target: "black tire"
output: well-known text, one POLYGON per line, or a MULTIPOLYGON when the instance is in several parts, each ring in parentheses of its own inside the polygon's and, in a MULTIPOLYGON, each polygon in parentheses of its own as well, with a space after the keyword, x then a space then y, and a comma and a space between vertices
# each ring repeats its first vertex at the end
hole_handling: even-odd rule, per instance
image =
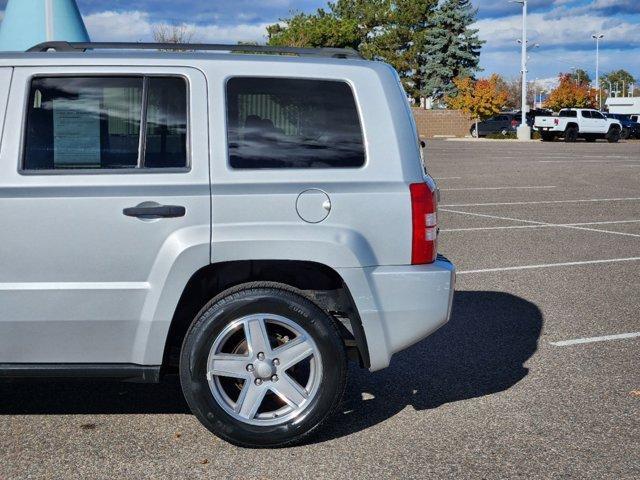
POLYGON ((478 130, 475 125, 473 125, 470 130, 470 135, 474 138, 479 138, 478 131, 478 130))
POLYGON ((576 141, 578 137, 578 128, 573 126, 570 126, 566 128, 564 136, 564 141, 568 143, 572 143, 576 141))
POLYGON ((226 290, 211 300, 196 316, 184 339, 180 360, 180 378, 185 397, 193 413, 206 428, 219 437, 238 446, 254 448, 287 446, 301 442, 318 429, 340 404, 346 383, 347 359, 344 345, 334 320, 321 308, 294 288, 273 282, 253 282, 226 290), (284 316, 298 325, 312 338, 319 351, 322 362, 321 382, 316 394, 299 414, 284 424, 272 425, 257 425, 246 423, 231 416, 218 402, 213 395, 206 377, 207 359, 213 342, 229 323, 239 318, 256 313, 262 313, 284 316))
POLYGON ((550 133, 545 132, 541 132, 541 137, 542 141, 546 142, 553 141, 555 137, 555 135, 550 133))
POLYGON ((621 132, 620 133, 620 139, 625 140, 630 138, 631 134, 630 130, 627 128, 622 128, 621 132))
POLYGON ((509 132, 508 129, 504 128, 500 131, 500 134, 504 136, 508 135, 509 132))
POLYGON ((620 137, 620 130, 621 129, 612 127, 612 129, 611 127, 606 135, 606 138, 607 142, 612 143, 616 143, 619 141, 620 137))

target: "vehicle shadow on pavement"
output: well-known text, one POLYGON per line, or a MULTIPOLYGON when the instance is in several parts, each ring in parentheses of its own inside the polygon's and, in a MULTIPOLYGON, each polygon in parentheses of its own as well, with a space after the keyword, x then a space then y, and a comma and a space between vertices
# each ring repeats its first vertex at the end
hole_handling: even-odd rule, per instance
POLYGON ((535 353, 543 324, 542 312, 535 304, 511 294, 492 291, 456 291, 452 315, 449 322, 434 334, 410 348, 395 355, 387 369, 372 374, 357 368, 352 368, 345 398, 340 411, 323 429, 315 441, 323 441, 366 429, 393 416, 409 405, 418 410, 433 409, 447 403, 484 396, 508 389, 525 377, 529 370, 523 365, 535 353))
MULTIPOLYGON (((351 369, 344 401, 339 411, 310 442, 321 442, 363 430, 388 419, 410 405, 416 410, 433 409, 450 402, 479 397, 506 390, 526 376, 529 370, 523 365, 536 350, 543 323, 542 313, 537 306, 519 297, 507 293, 487 291, 459 291, 455 293, 452 319, 436 333, 405 351, 395 355, 389 368, 372 374, 355 366, 351 369)), ((0 415, 23 414, 190 414, 176 376, 165 378, 161 384, 141 384, 90 380, 56 381, 29 379, 0 382, 0 415)))
POLYGON ((42 414, 52 415, 81 414, 160 414, 191 413, 183 395, 177 376, 169 376, 159 384, 129 383, 114 381, 77 379, 64 381, 58 380, 29 379, 3 380, 0 384, 0 415, 19 415, 42 414))

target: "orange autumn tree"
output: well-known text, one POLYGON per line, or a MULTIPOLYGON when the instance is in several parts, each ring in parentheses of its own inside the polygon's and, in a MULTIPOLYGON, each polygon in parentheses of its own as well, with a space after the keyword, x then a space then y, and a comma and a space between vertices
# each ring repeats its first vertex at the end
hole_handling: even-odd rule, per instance
POLYGON ((596 108, 597 100, 597 91, 591 87, 586 83, 576 83, 570 74, 559 74, 559 85, 553 90, 552 90, 544 104, 545 107, 556 111, 566 108, 596 108))
POLYGON ((499 75, 494 74, 487 78, 477 80, 467 77, 453 79, 457 92, 455 95, 446 98, 446 103, 449 108, 462 110, 476 120, 476 132, 477 130, 477 122, 491 117, 500 112, 508 101, 508 92, 504 87, 504 83, 499 75))

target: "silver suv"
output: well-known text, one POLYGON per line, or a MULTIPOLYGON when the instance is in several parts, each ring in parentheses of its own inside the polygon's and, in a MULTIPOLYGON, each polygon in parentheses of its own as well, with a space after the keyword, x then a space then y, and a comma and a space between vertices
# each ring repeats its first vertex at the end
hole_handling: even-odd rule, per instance
POLYGON ((452 263, 437 254, 437 189, 423 168, 419 141, 406 97, 395 71, 385 63, 364 61, 350 50, 199 45, 175 46, 152 44, 86 44, 48 43, 23 54, 0 54, 0 246, 0 376, 96 377, 155 382, 168 373, 179 373, 187 403, 206 428, 233 444, 256 447, 288 445, 302 440, 321 425, 341 401, 349 358, 372 371, 387 367, 392 355, 430 334, 450 318, 455 272, 452 263))

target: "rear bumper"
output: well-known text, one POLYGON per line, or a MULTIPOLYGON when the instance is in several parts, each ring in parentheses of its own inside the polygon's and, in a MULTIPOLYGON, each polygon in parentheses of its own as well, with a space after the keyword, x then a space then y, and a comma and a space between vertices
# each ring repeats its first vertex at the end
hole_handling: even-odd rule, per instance
POLYGON ((341 269, 339 272, 347 284, 358 309, 366 338, 370 361, 370 370, 375 371, 388 366, 392 355, 406 348, 424 338, 446 323, 450 317, 455 283, 455 267, 446 258, 439 256, 436 262, 427 265, 407 266, 388 266, 358 269, 341 269))

